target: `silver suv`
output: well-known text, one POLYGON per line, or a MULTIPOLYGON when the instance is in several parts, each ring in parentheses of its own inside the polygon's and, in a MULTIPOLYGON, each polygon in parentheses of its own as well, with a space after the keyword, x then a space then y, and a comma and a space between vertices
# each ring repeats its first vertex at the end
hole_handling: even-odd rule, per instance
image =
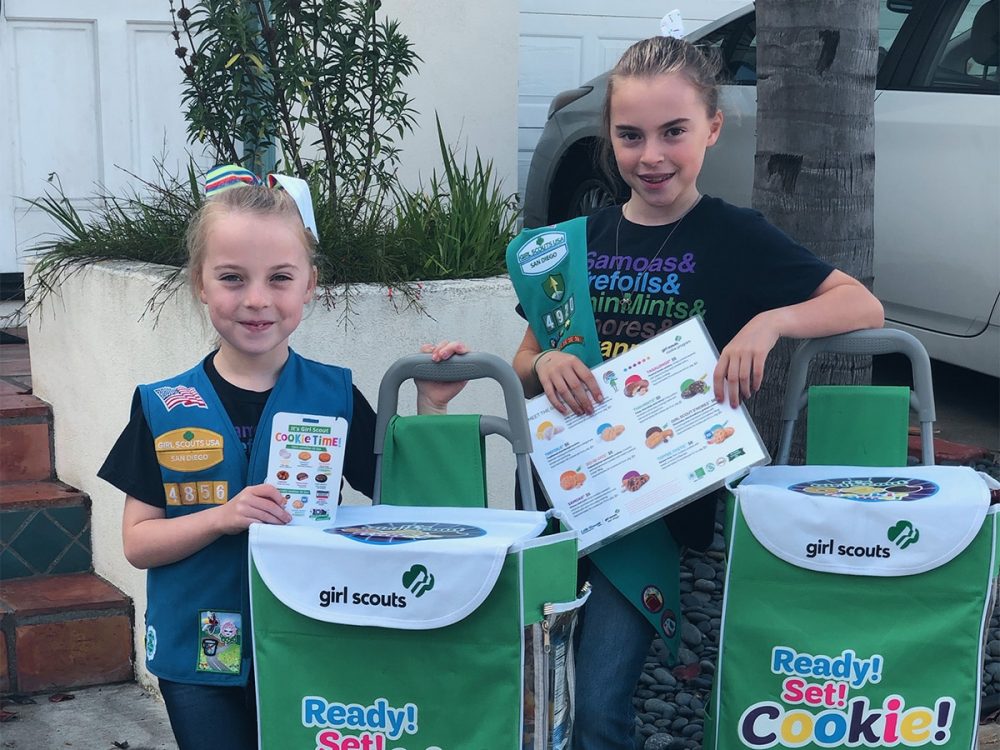
MULTIPOLYGON (((997 0, 880 0, 879 65, 876 96, 875 293, 884 304, 888 324, 912 332, 934 358, 1000 377, 1000 77, 998 71, 1000 24, 997 0)), ((548 120, 532 158, 524 199, 525 226, 535 227, 583 214, 625 198, 624 185, 606 177, 597 166, 596 154, 607 74, 554 98, 548 120)), ((698 184, 702 191, 740 205, 750 205, 755 147, 756 103, 756 32, 754 7, 749 5, 695 32, 691 40, 719 50, 727 67, 721 102, 727 118, 719 142, 709 151, 698 184)))

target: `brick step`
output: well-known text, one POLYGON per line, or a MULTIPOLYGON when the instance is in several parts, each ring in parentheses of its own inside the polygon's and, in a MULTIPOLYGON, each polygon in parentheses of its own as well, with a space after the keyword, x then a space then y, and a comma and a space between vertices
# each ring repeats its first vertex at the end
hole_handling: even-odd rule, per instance
POLYGON ((105 580, 92 573, 0 580, 0 692, 25 694, 131 680, 134 676, 132 635, 133 611, 131 599, 105 580))
POLYGON ((53 478, 52 445, 51 431, 52 421, 50 406, 31 394, 0 394, 0 482, 46 480, 53 478))
POLYGON ((58 481, 0 482, 0 573, 4 580, 40 575, 51 575, 92 571, 92 550, 90 516, 90 497, 58 481))

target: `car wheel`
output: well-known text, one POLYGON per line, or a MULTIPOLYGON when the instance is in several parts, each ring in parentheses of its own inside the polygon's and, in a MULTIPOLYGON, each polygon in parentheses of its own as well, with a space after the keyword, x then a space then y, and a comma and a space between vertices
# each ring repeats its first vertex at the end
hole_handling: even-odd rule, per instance
POLYGON ((615 193, 606 180, 595 176, 590 176, 579 183, 573 190, 567 203, 567 211, 571 217, 589 215, 602 208, 613 205, 617 202, 615 193))

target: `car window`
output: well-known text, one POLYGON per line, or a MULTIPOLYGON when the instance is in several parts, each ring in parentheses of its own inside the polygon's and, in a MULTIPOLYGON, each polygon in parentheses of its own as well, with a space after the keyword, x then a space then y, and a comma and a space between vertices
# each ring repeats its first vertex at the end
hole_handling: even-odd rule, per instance
POLYGON ((739 18, 720 28, 697 41, 697 46, 703 49, 711 49, 719 54, 724 64, 720 77, 720 83, 732 85, 756 85, 756 49, 755 14, 751 13, 739 18))
MULTIPOLYGON (((730 85, 756 85, 756 20, 753 12, 735 20, 700 39, 696 44, 701 48, 715 50, 722 58, 724 65, 721 82, 730 85)), ((880 0, 878 37, 879 41, 879 52, 878 63, 880 67, 906 19, 912 3, 899 0, 880 0)))
POLYGON ((1000 21, 998 17, 998 0, 967 0, 956 4, 940 16, 917 67, 913 82, 914 87, 935 90, 995 94, 1000 93, 1000 77, 997 72, 1000 53, 1000 21))

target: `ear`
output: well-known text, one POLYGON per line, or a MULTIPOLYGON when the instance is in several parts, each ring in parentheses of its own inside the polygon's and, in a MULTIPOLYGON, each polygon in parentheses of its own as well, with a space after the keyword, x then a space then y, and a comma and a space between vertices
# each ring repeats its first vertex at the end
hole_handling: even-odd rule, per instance
POLYGON ((305 300, 306 303, 310 302, 314 296, 318 281, 318 268, 313 264, 310 268, 310 273, 308 286, 306 291, 305 300))
POLYGON ((716 113, 710 120, 710 131, 706 146, 711 146, 715 144, 719 137, 723 123, 724 117, 721 109, 717 109, 716 113))

